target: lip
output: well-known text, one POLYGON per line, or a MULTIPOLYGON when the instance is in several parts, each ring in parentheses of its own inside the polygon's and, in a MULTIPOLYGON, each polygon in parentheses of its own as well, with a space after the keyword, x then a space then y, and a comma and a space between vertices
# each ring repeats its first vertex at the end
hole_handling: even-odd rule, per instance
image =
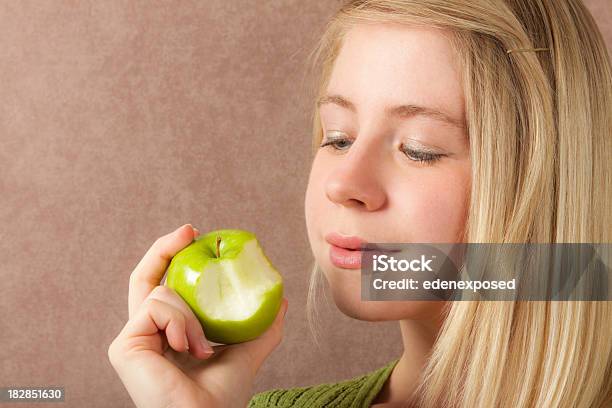
POLYGON ((366 243, 367 241, 357 236, 344 236, 334 232, 326 235, 325 240, 330 244, 329 257, 332 264, 339 268, 348 269, 361 269, 361 263, 362 251, 360 250, 361 244, 366 243))
POLYGON ((362 243, 366 243, 367 241, 357 236, 344 236, 338 233, 333 232, 326 235, 325 238, 328 243, 337 247, 353 250, 360 249, 362 243))

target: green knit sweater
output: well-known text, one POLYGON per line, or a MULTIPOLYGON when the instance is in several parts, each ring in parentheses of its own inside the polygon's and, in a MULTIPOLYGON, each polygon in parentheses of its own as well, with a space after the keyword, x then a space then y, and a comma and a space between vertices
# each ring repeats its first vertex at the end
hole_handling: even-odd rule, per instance
POLYGON ((269 408, 302 407, 315 408, 322 407, 351 408, 365 408, 370 406, 389 376, 398 360, 398 359, 392 361, 385 366, 373 371, 355 378, 336 383, 328 383, 304 387, 285 389, 274 389, 255 394, 249 402, 248 408, 269 408))

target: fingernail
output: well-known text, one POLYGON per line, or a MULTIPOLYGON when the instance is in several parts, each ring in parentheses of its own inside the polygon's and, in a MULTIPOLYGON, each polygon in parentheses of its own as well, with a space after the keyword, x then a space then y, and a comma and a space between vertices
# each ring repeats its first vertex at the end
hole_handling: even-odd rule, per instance
POLYGON ((189 344, 188 339, 186 333, 185 336, 185 340, 186 350, 189 350, 189 344))
POLYGON ((211 354, 214 352, 212 348, 208 342, 205 338, 202 338, 201 340, 205 353, 210 354, 211 354))
POLYGON ((200 235, 200 231, 196 228, 194 226, 193 230, 194 228, 195 236, 196 236, 200 235))

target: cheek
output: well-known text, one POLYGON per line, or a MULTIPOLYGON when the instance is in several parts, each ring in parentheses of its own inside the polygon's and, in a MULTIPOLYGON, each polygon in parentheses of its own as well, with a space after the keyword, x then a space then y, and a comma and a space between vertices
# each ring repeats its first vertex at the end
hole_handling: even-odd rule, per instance
POLYGON ((401 236, 405 242, 457 242, 460 238, 465 225, 469 192, 469 170, 448 172, 424 176, 417 181, 413 179, 400 182, 389 190, 392 192, 391 202, 395 209, 392 213, 401 214, 396 225, 404 232, 401 236))

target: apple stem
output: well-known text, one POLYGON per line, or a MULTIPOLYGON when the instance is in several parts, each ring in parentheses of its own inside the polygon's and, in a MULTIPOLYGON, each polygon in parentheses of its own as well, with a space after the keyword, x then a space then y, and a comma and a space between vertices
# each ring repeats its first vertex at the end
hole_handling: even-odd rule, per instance
POLYGON ((222 237, 218 236, 216 238, 216 257, 219 258, 220 256, 220 246, 221 238, 222 237))

